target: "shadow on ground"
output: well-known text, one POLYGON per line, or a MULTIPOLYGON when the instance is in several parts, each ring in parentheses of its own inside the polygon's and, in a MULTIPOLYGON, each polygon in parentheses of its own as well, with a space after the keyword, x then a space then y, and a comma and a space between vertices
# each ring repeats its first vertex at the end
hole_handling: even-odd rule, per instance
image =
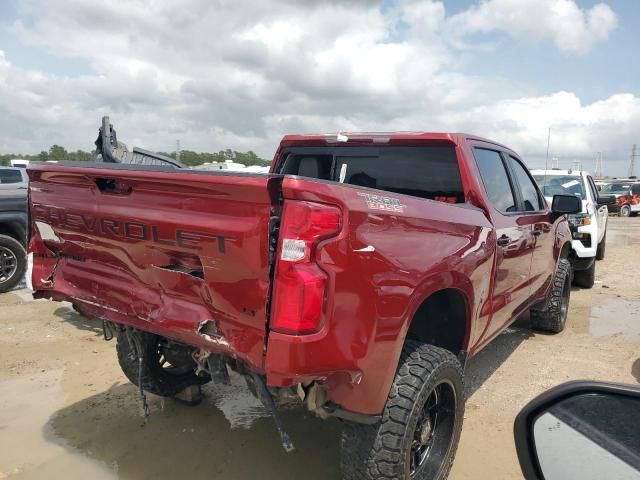
POLYGON ((67 306, 63 306, 58 308, 54 311, 54 315, 81 330, 89 331, 101 336, 103 333, 101 320, 95 317, 91 318, 86 317, 75 311, 71 305, 67 306))
MULTIPOLYGON (((341 423, 334 419, 323 421, 301 409, 280 410, 284 425, 296 447, 294 452, 287 454, 282 448, 273 421, 260 405, 246 406, 248 391, 243 383, 234 387, 236 391, 219 392, 212 383, 205 387, 206 401, 193 408, 175 400, 150 396, 151 420, 144 426, 140 416, 140 404, 136 388, 132 384, 115 385, 105 391, 63 408, 53 414, 44 433, 47 439, 112 471, 116 479, 174 479, 188 476, 191 480, 208 479, 280 479, 297 478, 330 480, 339 478, 339 451, 341 423), (249 412, 242 421, 234 421, 240 412, 249 412)), ((532 336, 526 314, 469 361, 466 374, 466 397, 471 396, 509 357, 523 341, 532 336)), ((71 306, 58 308, 55 315, 80 329, 102 335, 101 321, 79 315, 71 306)))
POLYGON ((143 426, 136 389, 130 384, 114 386, 106 391, 64 408, 52 415, 49 424, 54 434, 45 432, 46 439, 112 468, 117 479, 165 479, 188 478, 192 480, 207 479, 282 479, 297 478, 330 480, 339 478, 339 447, 341 424, 336 420, 322 421, 301 410, 286 410, 282 412, 284 424, 297 449, 288 455, 281 447, 278 434, 270 417, 259 416, 246 428, 231 429, 230 424, 224 414, 207 400, 194 408, 171 399, 151 398, 151 420, 143 426))
POLYGON ((468 398, 475 393, 524 341, 534 335, 530 328, 530 321, 528 313, 522 316, 509 328, 495 338, 469 361, 465 373, 465 397, 468 398))

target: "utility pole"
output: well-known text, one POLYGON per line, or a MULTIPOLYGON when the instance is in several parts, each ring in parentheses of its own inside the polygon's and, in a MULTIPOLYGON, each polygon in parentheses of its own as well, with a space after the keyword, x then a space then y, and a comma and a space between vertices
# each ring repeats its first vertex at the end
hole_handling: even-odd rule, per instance
POLYGON ((550 145, 550 141, 551 129, 549 126, 548 131, 548 137, 546 153, 545 166, 545 170, 548 170, 549 153, 550 145))
POLYGON ((603 178, 603 162, 602 153, 600 150, 598 153, 597 151, 596 166, 595 177, 599 179, 603 178))
POLYGON ((176 160, 179 161, 180 161, 180 151, 181 153, 180 144, 180 139, 176 140, 176 160))
POLYGON ((579 171, 583 170, 582 169, 582 162, 579 160, 577 159, 573 161, 573 163, 572 170, 579 171))
POLYGON ((637 152, 637 145, 633 144, 631 156, 628 176, 631 177, 635 175, 635 157, 640 156, 637 152))

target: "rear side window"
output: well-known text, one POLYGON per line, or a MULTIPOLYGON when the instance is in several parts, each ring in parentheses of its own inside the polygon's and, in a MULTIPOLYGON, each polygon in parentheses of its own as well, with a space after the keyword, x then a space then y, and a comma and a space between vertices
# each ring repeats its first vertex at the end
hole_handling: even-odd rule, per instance
POLYGON ((378 147, 347 147, 307 148, 293 149, 287 152, 279 173, 328 180, 422 198, 451 203, 463 203, 465 199, 457 158, 454 147, 445 146, 421 147, 407 147, 382 146, 378 147))
POLYGON ((474 148, 474 154, 489 200, 496 209, 501 212, 508 213, 517 211, 516 202, 506 169, 499 152, 491 150, 479 148, 474 148))
POLYGON ((0 184, 22 183, 22 177, 20 171, 16 169, 0 169, 0 184))
POLYGON ((508 159, 511 168, 514 173, 521 191, 522 199, 524 203, 524 211, 537 211, 542 210, 543 206, 541 202, 541 199, 535 186, 522 164, 513 157, 509 156, 508 159))
POLYGON ((379 149, 378 155, 372 156, 336 156, 335 180, 354 185, 378 189, 390 192, 452 203, 464 203, 464 194, 455 150, 450 147, 384 147, 379 149))
POLYGON ((634 195, 639 195, 640 193, 640 184, 633 184, 631 188, 631 193, 634 195))

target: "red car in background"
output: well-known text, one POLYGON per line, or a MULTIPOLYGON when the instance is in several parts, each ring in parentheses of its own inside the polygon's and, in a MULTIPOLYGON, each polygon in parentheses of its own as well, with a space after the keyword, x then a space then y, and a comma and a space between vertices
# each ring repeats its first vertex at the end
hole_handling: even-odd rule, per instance
POLYGON ((640 210, 640 183, 636 180, 623 181, 619 181, 603 184, 600 188, 600 192, 604 194, 612 194, 616 196, 616 204, 608 208, 613 212, 617 211, 621 217, 636 216, 640 210))

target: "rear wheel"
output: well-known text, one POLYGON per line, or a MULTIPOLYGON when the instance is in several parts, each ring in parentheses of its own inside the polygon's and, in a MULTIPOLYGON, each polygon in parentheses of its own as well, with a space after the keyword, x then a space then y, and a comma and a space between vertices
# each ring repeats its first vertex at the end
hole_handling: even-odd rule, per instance
POLYGON ((569 261, 563 258, 559 262, 553 281, 552 288, 547 299, 539 306, 530 310, 530 315, 533 328, 551 332, 558 333, 564 330, 566 323, 570 298, 571 286, 571 265, 569 261))
POLYGON ((408 340, 402 352, 399 367, 380 422, 374 425, 346 424, 341 441, 342 456, 341 461, 344 480, 400 479, 439 480, 446 479, 452 465, 461 431, 464 411, 464 401, 462 369, 454 354, 441 348, 408 340))
POLYGON ((629 205, 624 205, 620 207, 619 215, 622 217, 629 217, 631 213, 631 209, 629 205))
POLYGON ((575 271, 574 274, 574 284, 579 287, 588 289, 592 288, 595 282, 595 273, 596 265, 595 260, 588 269, 575 271))
POLYGON ((161 396, 173 396, 192 385, 201 385, 208 381, 209 377, 200 377, 195 375, 195 362, 191 356, 191 348, 157 335, 140 331, 130 334, 136 335, 143 354, 142 372, 139 371, 139 364, 134 345, 124 331, 118 331, 116 348, 119 362, 123 372, 134 385, 140 386, 139 378, 142 378, 142 388, 146 391, 161 396))
POLYGON ((26 252, 22 244, 15 239, 5 235, 0 235, 0 293, 11 290, 22 278, 26 269, 26 252))

